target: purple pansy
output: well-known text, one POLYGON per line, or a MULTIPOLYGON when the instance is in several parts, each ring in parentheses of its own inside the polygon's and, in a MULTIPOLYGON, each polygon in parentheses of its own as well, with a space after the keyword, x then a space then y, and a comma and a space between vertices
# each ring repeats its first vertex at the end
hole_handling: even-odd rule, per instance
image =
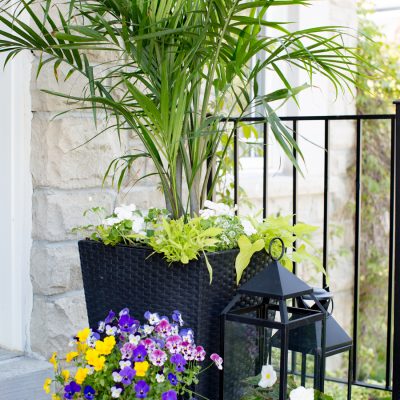
POLYGON ((150 386, 143 380, 141 380, 137 382, 134 388, 136 393, 136 397, 139 398, 143 398, 147 397, 147 395, 150 389, 150 386))
POLYGON ((136 374, 136 371, 130 367, 129 366, 125 366, 119 373, 119 375, 122 377, 121 382, 125 385, 129 385, 131 384, 133 379, 136 374))
POLYGON ((96 332, 93 332, 87 339, 87 343, 89 347, 95 347, 96 341, 100 339, 100 334, 96 332))
POLYGON ((177 310, 175 310, 172 315, 172 317, 173 321, 177 322, 181 327, 184 323, 183 319, 182 318, 181 313, 177 310))
POLYGON ((196 347, 188 342, 182 342, 182 347, 181 351, 185 359, 185 360, 190 361, 194 360, 196 355, 196 347))
POLYGON ((124 315, 129 315, 129 308, 126 308, 122 309, 119 313, 119 315, 120 317, 124 315))
POLYGON ((175 374, 171 373, 168 374, 168 379, 171 384, 171 385, 176 386, 178 382, 177 377, 175 374))
POLYGON ((149 339, 151 338, 146 338, 140 342, 140 345, 143 345, 146 349, 146 350, 150 352, 151 351, 154 349, 155 349, 156 345, 154 341, 155 340, 149 339))
POLYGON ((182 347, 182 340, 180 336, 178 335, 173 335, 168 338, 166 342, 166 346, 170 353, 175 354, 180 352, 182 347))
POLYGON ((133 352, 133 358, 135 362, 139 362, 144 361, 146 356, 147 356, 147 351, 145 346, 143 345, 139 345, 133 352))
POLYGON ((95 398, 95 396, 96 392, 94 388, 89 385, 87 385, 84 390, 84 398, 87 400, 91 400, 95 398))
POLYGON ((65 399, 73 399, 74 395, 79 392, 81 391, 81 386, 79 385, 74 381, 73 381, 69 383, 69 384, 65 386, 64 391, 65 391, 64 396, 65 399))
POLYGON ((170 390, 168 391, 163 393, 161 399, 164 400, 177 400, 177 392, 174 390, 170 390))
POLYGON ((214 353, 212 355, 211 353, 210 359, 214 362, 218 369, 222 370, 223 369, 222 365, 223 363, 223 359, 218 354, 214 353))
POLYGON ((106 325, 111 323, 115 317, 115 313, 111 310, 110 309, 109 313, 105 319, 104 322, 106 325))
POLYGON ((178 372, 182 372, 185 370, 185 366, 187 363, 187 362, 184 357, 180 354, 174 354, 171 358, 170 360, 175 366, 176 371, 178 372))
POLYGON ((157 349, 152 352, 151 353, 149 358, 152 363, 157 366, 163 366, 167 359, 167 355, 164 351, 157 349))
POLYGON ((165 341, 161 339, 157 338, 155 338, 153 339, 156 344, 157 344, 160 349, 163 349, 165 346, 165 341))
POLYGON ((138 321, 133 318, 128 314, 123 314, 120 318, 118 322, 121 331, 130 333, 134 333, 137 331, 138 327, 138 321))

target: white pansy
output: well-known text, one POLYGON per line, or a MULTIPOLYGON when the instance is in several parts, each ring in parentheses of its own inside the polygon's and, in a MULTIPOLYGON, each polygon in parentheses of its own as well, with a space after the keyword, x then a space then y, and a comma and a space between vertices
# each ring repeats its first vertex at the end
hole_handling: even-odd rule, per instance
POLYGON ((291 391, 290 396, 290 400, 314 400, 314 389, 310 388, 311 389, 306 389, 305 387, 301 386, 291 391))
POLYGON ((88 375, 93 375, 95 371, 94 367, 89 365, 85 365, 87 366, 84 368, 88 369, 88 375))
POLYGON ((250 236, 256 233, 257 233, 257 231, 249 220, 242 220, 241 223, 243 227, 244 231, 247 236, 250 236))
POLYGON ((111 336, 115 336, 115 335, 117 332, 117 327, 112 327, 114 326, 107 325, 106 328, 106 335, 111 336))
POLYGON ((159 383, 163 383, 165 380, 165 376, 163 374, 157 373, 156 376, 156 381, 159 383))
POLYGON ((151 326, 147 324, 145 324, 143 328, 143 330, 146 335, 150 335, 154 330, 155 329, 154 326, 151 326))
POLYGON ((124 206, 119 207, 115 208, 114 212, 120 220, 130 220, 132 217, 132 211, 131 211, 124 206))
POLYGON ((130 367, 131 365, 131 361, 127 360, 123 360, 119 362, 119 365, 121 370, 126 367, 130 367))
POLYGON ((136 345, 138 345, 141 339, 142 338, 138 335, 136 335, 130 334, 129 337, 129 343, 136 345))
POLYGON ((115 371, 112 374, 112 375, 114 382, 118 382, 117 383, 122 381, 122 377, 119 372, 115 371))
POLYGON ((277 375, 272 365, 264 365, 262 368, 261 374, 261 378, 258 384, 258 386, 262 387, 263 388, 269 388, 273 386, 276 383, 277 379, 277 375))
POLYGON ((111 397, 114 398, 119 398, 122 392, 122 388, 118 388, 114 386, 111 389, 111 397))

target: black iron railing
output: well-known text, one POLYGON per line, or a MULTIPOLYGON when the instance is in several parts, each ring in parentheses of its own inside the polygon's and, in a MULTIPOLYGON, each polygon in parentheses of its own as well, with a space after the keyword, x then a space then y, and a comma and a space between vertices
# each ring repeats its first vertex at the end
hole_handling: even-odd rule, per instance
MULTIPOLYGON (((324 268, 327 272, 329 259, 328 242, 329 215, 328 211, 329 199, 330 154, 329 141, 331 130, 331 124, 335 121, 354 121, 356 126, 355 167, 355 210, 354 237, 355 241, 354 252, 354 281, 353 334, 354 347, 353 356, 353 384, 368 388, 392 391, 394 400, 400 400, 400 196, 395 195, 400 189, 400 102, 396 102, 396 114, 372 115, 350 115, 282 117, 281 120, 291 124, 294 140, 298 140, 298 124, 302 121, 324 121, 323 133, 325 150, 324 154, 323 205, 324 209, 323 226, 323 250, 322 255, 324 268), (361 218, 361 196, 363 123, 368 120, 387 121, 390 125, 391 148, 390 179, 390 208, 389 249, 389 269, 387 287, 387 328, 386 347, 385 384, 372 384, 358 380, 359 341, 360 337, 359 317, 360 305, 360 256, 361 218)), ((263 216, 267 217, 268 183, 268 164, 267 139, 269 126, 263 117, 248 117, 240 121, 262 126, 263 166, 263 216)), ((239 199, 239 130, 235 127, 233 139, 234 155, 234 202, 238 205, 239 199)), ((293 224, 297 222, 298 200, 298 171, 293 167, 292 198, 293 224)), ((322 284, 326 287, 326 279, 324 275, 322 284)), ((230 122, 237 123, 233 117, 230 122)), ((293 270, 296 274, 296 265, 293 270)))

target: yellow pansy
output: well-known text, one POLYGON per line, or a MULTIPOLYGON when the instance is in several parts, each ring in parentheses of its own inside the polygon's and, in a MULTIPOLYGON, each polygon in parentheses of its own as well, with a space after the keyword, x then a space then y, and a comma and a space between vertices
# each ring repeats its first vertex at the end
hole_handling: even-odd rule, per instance
POLYGON ((88 347, 89 346, 85 343, 78 343, 77 345, 77 349, 80 354, 85 353, 88 347))
POLYGON ((44 383, 43 387, 44 391, 48 394, 50 393, 50 387, 52 382, 51 378, 47 378, 44 383))
POLYGON ((104 356, 102 356, 98 358, 93 365, 94 368, 97 372, 102 370, 104 366, 106 360, 104 356))
POLYGON ((146 361, 142 362, 135 362, 134 368, 136 372, 136 376, 140 377, 144 377, 146 373, 149 368, 149 363, 146 361))
POLYGON ((61 400, 60 396, 57 394, 52 394, 52 400, 61 400))
POLYGON ((69 370, 62 370, 61 373, 62 378, 63 376, 64 381, 67 381, 69 379, 70 375, 70 374, 69 370))
POLYGON ((104 365, 104 364, 106 360, 104 356, 99 357, 101 356, 97 350, 90 348, 86 353, 86 359, 89 365, 93 366, 96 371, 99 371, 103 369, 104 365))
POLYGON ((83 383, 87 376, 89 372, 90 371, 86 368, 79 367, 75 375, 75 381, 80 385, 83 383))
POLYGON ((56 372, 58 365, 57 356, 57 352, 54 352, 49 360, 49 361, 53 366, 53 367, 56 372))
POLYGON ((91 329, 89 328, 85 328, 77 333, 77 336, 79 340, 81 343, 85 343, 87 339, 91 332, 91 329))
POLYGON ((72 352, 70 352, 66 354, 66 362, 70 362, 79 355, 79 353, 74 351, 72 352))
POLYGON ((107 337, 103 340, 105 341, 99 341, 101 340, 96 341, 96 350, 97 350, 99 354, 108 355, 111 353, 116 343, 115 339, 112 335, 111 337, 107 337))

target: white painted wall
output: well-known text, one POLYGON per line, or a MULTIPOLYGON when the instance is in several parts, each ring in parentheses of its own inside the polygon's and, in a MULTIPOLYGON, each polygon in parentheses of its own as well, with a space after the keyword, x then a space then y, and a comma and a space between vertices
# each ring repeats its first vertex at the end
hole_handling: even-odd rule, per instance
MULTIPOLYGON (((30 168, 31 110, 30 81, 30 74, 31 58, 29 53, 21 54, 4 70, 0 69, 0 220, 0 346, 20 351, 29 350, 29 323, 32 305, 32 291, 30 279, 31 219, 32 190, 30 168)), ((0 64, 3 65, 4 56, 0 56, 0 64)))

